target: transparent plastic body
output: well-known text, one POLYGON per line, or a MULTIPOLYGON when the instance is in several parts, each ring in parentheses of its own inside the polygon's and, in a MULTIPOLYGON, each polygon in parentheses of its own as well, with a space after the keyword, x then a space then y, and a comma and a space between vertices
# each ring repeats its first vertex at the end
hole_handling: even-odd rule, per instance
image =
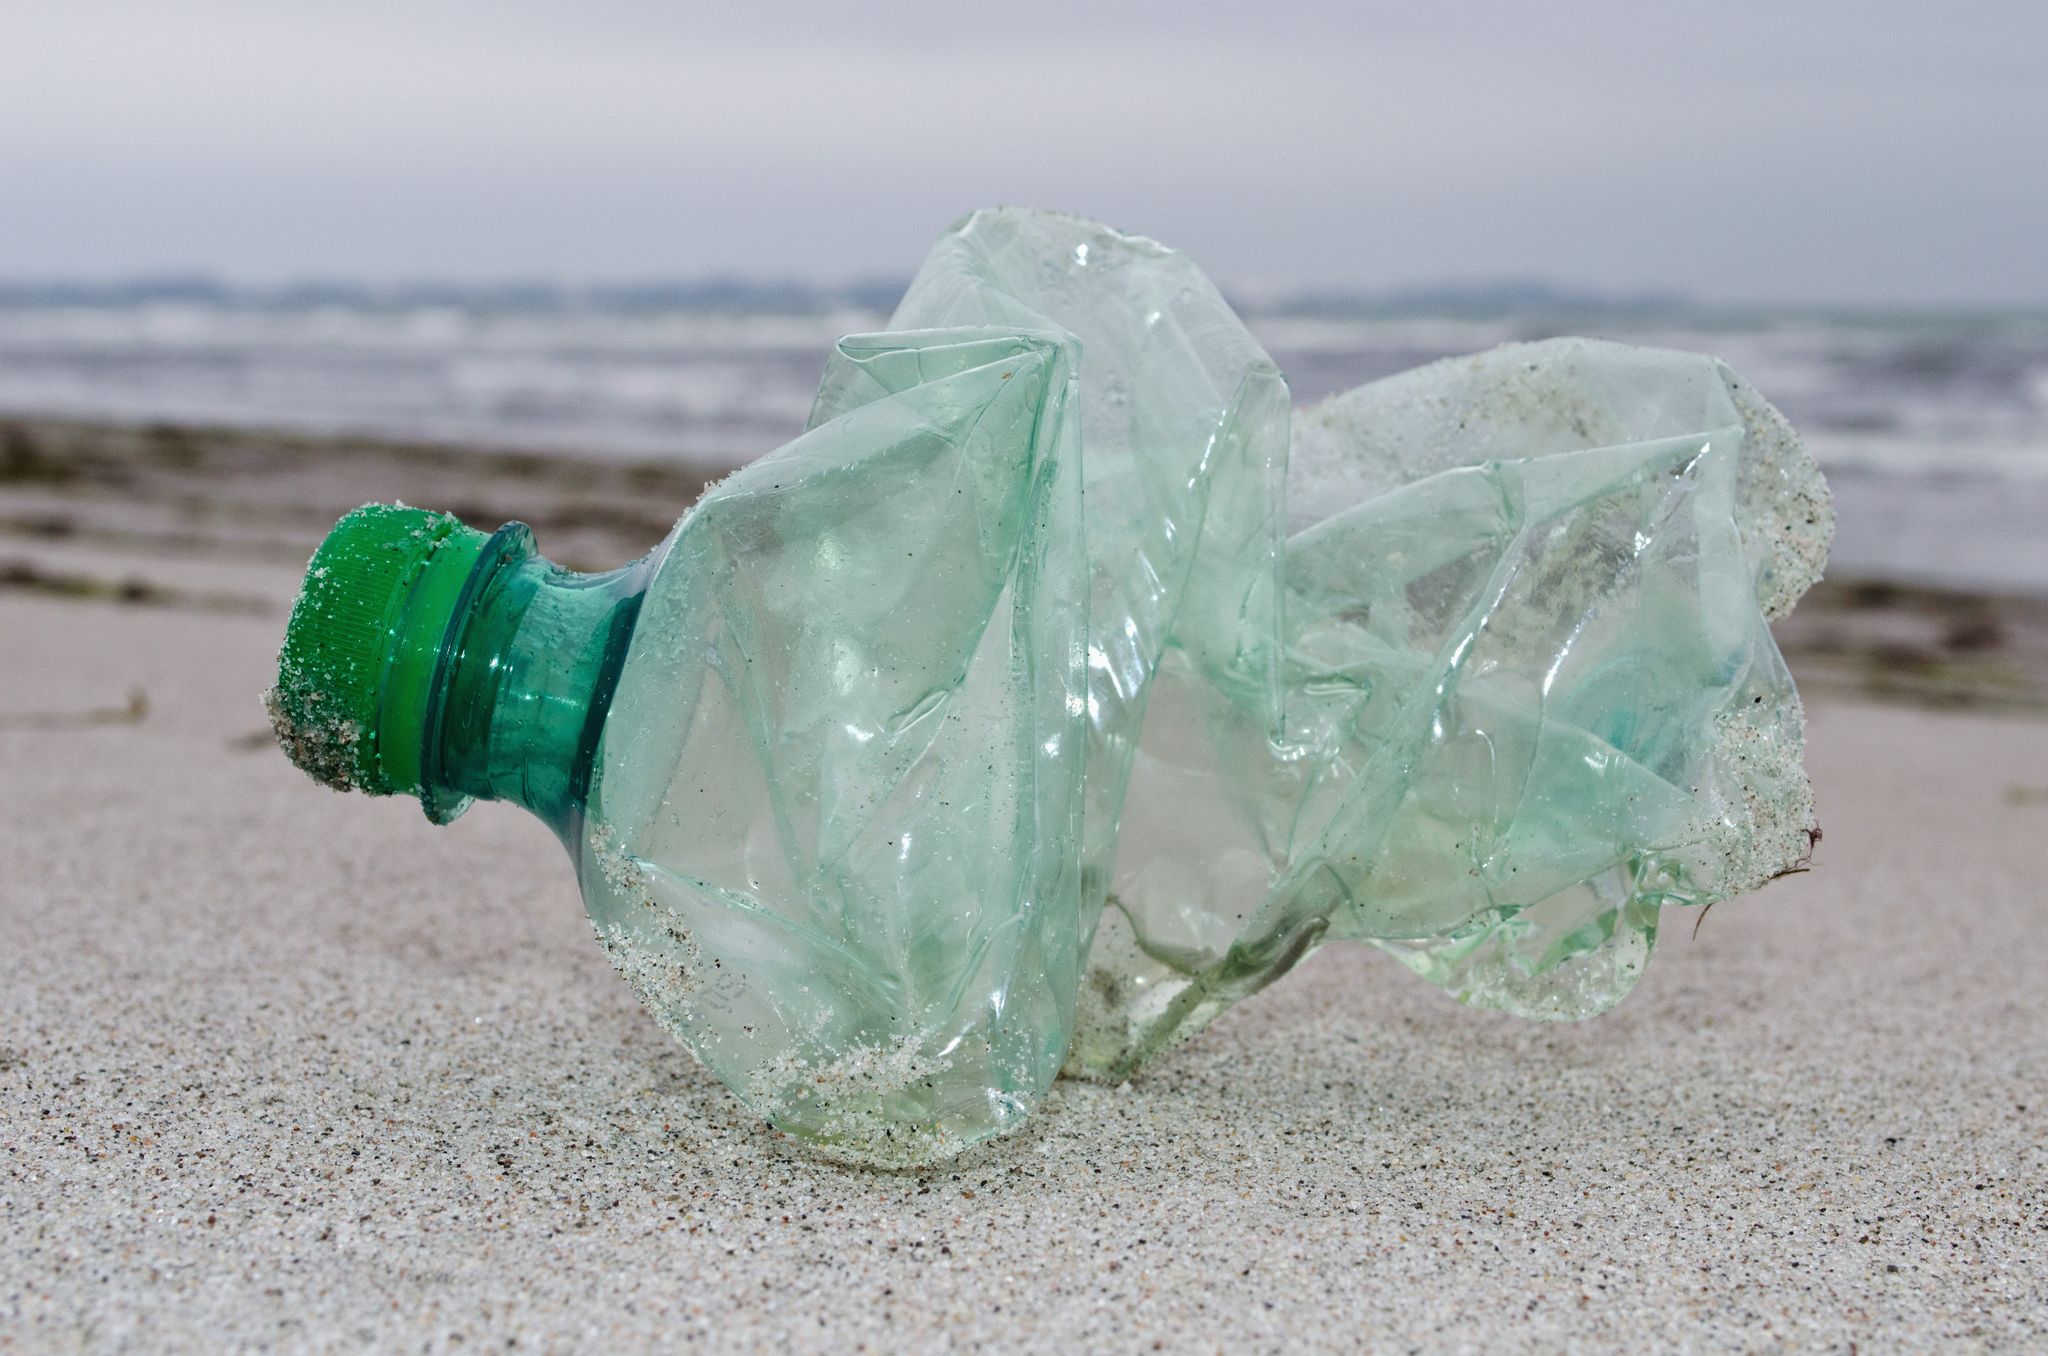
POLYGON ((843 1156, 878 1163, 930 1162, 1018 1124, 1062 1069, 1119 1077, 1334 938, 1375 942, 1460 998, 1540 1017, 1582 1017, 1618 1001, 1642 970, 1662 905, 1701 903, 1756 886, 1804 858, 1812 829, 1797 697, 1766 627, 1817 576, 1831 528, 1824 486, 1783 419, 1712 359, 1571 340, 1509 348, 1368 385, 1293 419, 1283 379, 1199 270, 1165 247, 1070 217, 1007 210, 971 216, 938 243, 886 331, 844 339, 830 358, 808 433, 714 487, 648 559, 607 577, 568 577, 508 540, 470 612, 497 621, 454 624, 429 740, 427 805, 445 817, 474 795, 520 799, 553 823, 574 854, 597 935, 653 1013, 762 1117, 843 1156))

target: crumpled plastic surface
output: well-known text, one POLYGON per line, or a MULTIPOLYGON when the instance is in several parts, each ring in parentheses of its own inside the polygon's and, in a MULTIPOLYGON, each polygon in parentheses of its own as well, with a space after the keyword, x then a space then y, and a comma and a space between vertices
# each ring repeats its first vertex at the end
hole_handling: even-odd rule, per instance
POLYGON ((1796 693, 1767 628, 1819 574, 1832 524, 1824 484, 1783 418, 1713 359, 1578 340, 1512 346, 1374 382, 1293 417, 1284 380, 1202 273, 1173 250, 1072 217, 1007 209, 972 215, 938 241, 885 332, 846 338, 830 358, 807 434, 714 487, 666 542, 608 720, 583 858, 586 894, 601 940, 659 1018, 764 1118, 843 1157, 886 1164, 932 1161, 1019 1124, 1061 1069, 1119 1078, 1336 937, 1374 942, 1461 999, 1539 1017, 1584 1017, 1619 1001, 1643 969, 1664 904, 1701 904, 1755 887, 1806 858, 1813 826, 1796 693))

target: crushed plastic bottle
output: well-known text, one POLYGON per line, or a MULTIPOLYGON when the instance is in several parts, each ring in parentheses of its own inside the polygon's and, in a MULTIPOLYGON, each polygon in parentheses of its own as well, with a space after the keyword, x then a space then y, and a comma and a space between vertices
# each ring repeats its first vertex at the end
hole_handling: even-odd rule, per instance
POLYGON ((598 938, 656 1017, 765 1120, 849 1160, 927 1163, 1017 1126, 1063 1068, 1118 1078, 1335 937, 1372 941, 1462 999, 1541 1017, 1582 1017, 1617 1002, 1643 969, 1664 904, 1701 904, 1752 888, 1805 859, 1813 829, 1797 695, 1766 627, 1819 575, 1832 523, 1824 483, 1782 417, 1714 360, 1579 340, 1512 346, 1357 388, 1291 420, 1286 383, 1207 279, 1173 250, 1069 216, 1008 210, 972 215, 940 239, 884 332, 845 338, 830 357, 807 433, 714 486, 647 558, 609 575, 576 576, 542 561, 517 523, 487 537, 440 513, 372 505, 343 519, 314 558, 281 655, 272 719, 293 761, 332 786, 416 795, 444 823, 477 797, 513 800, 548 821, 571 852, 598 938))

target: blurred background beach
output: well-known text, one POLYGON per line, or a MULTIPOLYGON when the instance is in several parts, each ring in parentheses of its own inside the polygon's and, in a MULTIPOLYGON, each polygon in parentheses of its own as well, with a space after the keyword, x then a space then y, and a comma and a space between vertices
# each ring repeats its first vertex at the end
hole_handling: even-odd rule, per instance
POLYGON ((482 521, 515 513, 582 532, 562 548, 585 564, 637 556, 711 478, 795 435, 833 338, 880 325, 931 236, 971 206, 1015 200, 1079 211, 1188 249, 1236 301, 1303 403, 1425 361, 1516 340, 1571 332, 1717 353, 1784 409, 1820 456, 1841 510, 1831 581, 1784 638, 1813 676, 1943 699, 2038 699, 2038 597, 2048 593, 2048 195, 2048 116, 2025 54, 2048 36, 2037 7, 1991 3, 1873 24, 1855 4, 1739 5, 1707 19, 1585 0, 1562 22, 1511 6, 1303 5, 1274 16, 1219 2, 1108 8, 1060 2, 1002 17, 907 7, 880 13, 786 0, 719 15, 622 2, 568 14, 540 6, 266 7, 215 0, 198 8, 30 6, 12 15, 0 68, 0 183, 0 578, 9 587, 166 594, 39 564, 33 542, 83 536, 301 553, 327 517, 356 500, 442 490, 482 521))
MULTIPOLYGON (((884 326, 899 280, 839 289, 719 280, 603 287, 321 286, 250 292, 206 281, 0 288, 0 412, 201 430, 258 429, 527 452, 596 462, 651 463, 714 477, 788 440, 802 429, 826 353, 837 336, 884 326)), ((1234 299, 1303 404, 1418 364, 1516 341, 1571 333, 1715 353, 1787 412, 1824 465, 1842 512, 1833 562, 1836 575, 1992 591, 2048 591, 2048 310, 1719 308, 1672 299, 1618 301, 1562 295, 1539 283, 1502 283, 1379 296, 1320 290, 1234 299)))
POLYGON ((27 3, 0 7, 0 1018, 0 1349, 449 1347, 463 1337, 618 1350, 684 1337, 764 1347, 1199 1349, 2024 1349, 2046 1344, 2048 936, 2039 926, 2048 786, 2048 7, 2037 0, 1420 3, 1036 0, 1031 6, 595 3, 27 3), (880 325, 933 237, 966 210, 1000 202, 1068 209, 1180 247, 1210 271, 1307 402, 1414 365, 1515 340, 1574 333, 1716 353, 1792 418, 1830 478, 1840 522, 1830 575, 1776 631, 1805 693, 1824 842, 1812 870, 1672 927, 1636 997, 1599 1023, 1537 1029, 1447 1003, 1381 958, 1333 948, 1123 1089, 1062 1085, 1039 1127, 957 1169, 880 1179, 809 1161, 744 1116, 603 970, 557 846, 502 806, 435 833, 404 804, 332 801, 278 757, 258 703, 306 556, 343 510, 388 498, 534 527, 549 557, 595 570, 644 553, 714 478, 799 433, 832 340, 880 325))

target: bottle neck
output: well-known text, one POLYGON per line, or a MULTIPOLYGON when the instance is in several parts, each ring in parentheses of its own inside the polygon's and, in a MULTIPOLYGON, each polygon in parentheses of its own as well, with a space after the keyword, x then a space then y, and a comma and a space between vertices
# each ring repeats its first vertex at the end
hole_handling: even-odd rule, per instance
POLYGON ((419 785, 422 804, 435 823, 449 823, 475 799, 506 800, 525 806, 568 841, 578 835, 601 732, 652 567, 652 557, 612 572, 579 575, 535 554, 532 533, 515 522, 490 537, 467 574, 428 677, 420 743, 419 785))

